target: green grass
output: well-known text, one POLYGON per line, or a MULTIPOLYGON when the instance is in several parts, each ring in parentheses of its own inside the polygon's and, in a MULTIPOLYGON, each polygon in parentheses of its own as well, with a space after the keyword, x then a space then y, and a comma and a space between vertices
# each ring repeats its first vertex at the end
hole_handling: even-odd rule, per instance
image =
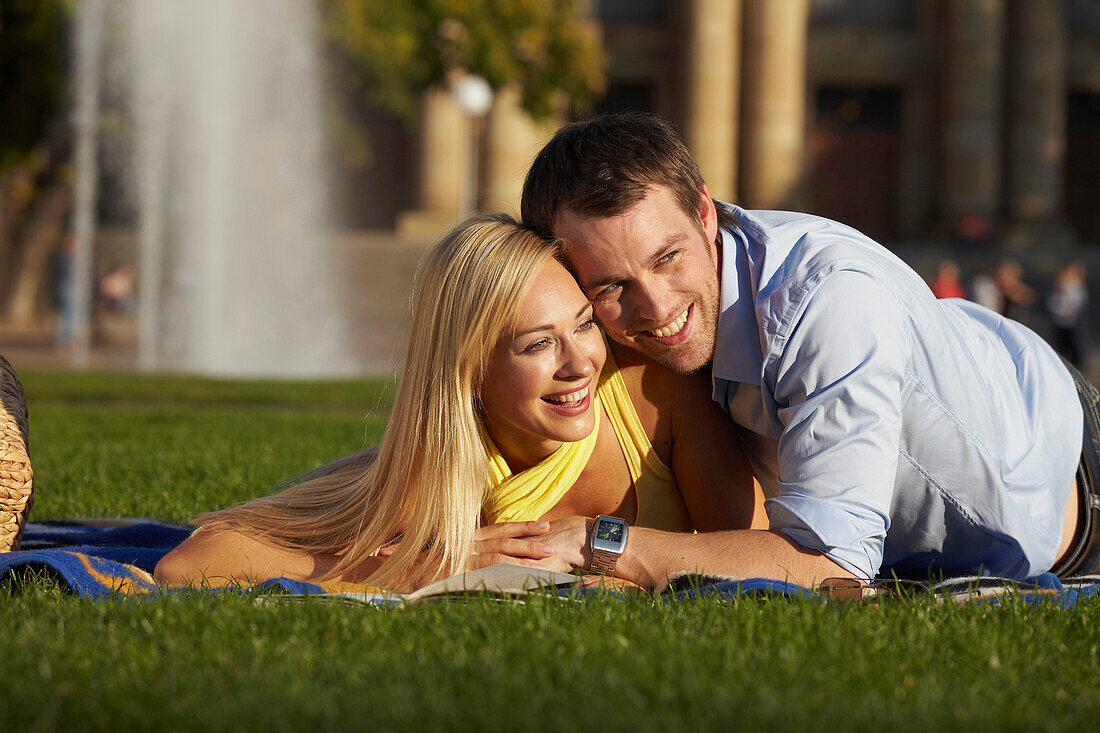
MULTIPOLYGON (((924 601, 825 606, 804 600, 770 599, 664 604, 647 599, 562 602, 538 599, 526 606, 431 604, 386 611, 313 601, 259 604, 237 593, 95 603, 67 597, 50 578, 34 577, 0 587, 0 646, 5 664, 0 680, 0 730, 124 730, 156 728, 201 730, 580 729, 636 730, 755 728, 830 730, 1090 729, 1100 710, 1100 602, 1069 610, 1022 607, 939 607, 924 601)), ((75 515, 145 515, 175 520, 265 491, 282 479, 376 440, 393 391, 380 383, 285 384, 146 377, 33 373, 24 376, 31 407, 32 453, 41 490, 35 518, 75 515)))
POLYGON ((393 382, 243 382, 167 376, 35 372, 22 376, 32 423, 30 439, 36 482, 35 519, 81 516, 146 516, 182 522, 204 511, 263 494, 281 482, 328 461, 373 445, 381 436, 393 396, 393 382))

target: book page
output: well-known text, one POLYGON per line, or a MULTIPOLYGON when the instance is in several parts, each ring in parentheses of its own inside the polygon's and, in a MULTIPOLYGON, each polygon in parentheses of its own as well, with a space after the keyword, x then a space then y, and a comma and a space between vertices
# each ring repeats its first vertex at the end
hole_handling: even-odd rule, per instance
POLYGON ((433 596, 454 593, 483 591, 508 594, 525 592, 543 587, 553 587, 576 584, 580 579, 573 575, 538 568, 534 568, 507 563, 502 563, 439 580, 405 596, 405 601, 410 602, 433 596))

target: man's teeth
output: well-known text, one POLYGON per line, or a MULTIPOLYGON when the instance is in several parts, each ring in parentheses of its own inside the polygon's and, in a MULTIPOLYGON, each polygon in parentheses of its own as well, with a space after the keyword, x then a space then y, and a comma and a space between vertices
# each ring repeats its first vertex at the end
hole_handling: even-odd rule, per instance
POLYGON ((664 327, 650 331, 654 335, 662 338, 675 335, 680 332, 688 317, 689 309, 686 309, 679 317, 668 325, 664 327))
POLYGON ((547 396, 542 399, 557 404, 571 404, 579 402, 588 396, 590 387, 586 387, 571 393, 560 395, 547 396))

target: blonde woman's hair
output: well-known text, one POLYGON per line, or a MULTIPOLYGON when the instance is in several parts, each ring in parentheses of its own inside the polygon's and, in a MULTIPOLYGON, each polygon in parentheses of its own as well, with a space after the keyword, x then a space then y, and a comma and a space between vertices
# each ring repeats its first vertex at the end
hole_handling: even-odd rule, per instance
POLYGON ((384 587, 413 576, 428 579, 464 571, 488 495, 489 469, 476 402, 498 336, 515 323, 521 302, 545 265, 556 256, 558 248, 503 214, 485 214, 471 218, 451 231, 429 253, 419 269, 413 294, 413 315, 408 349, 391 416, 379 447, 357 460, 348 460, 329 475, 308 474, 305 480, 274 494, 197 518, 195 524, 236 529, 279 546, 341 557, 325 578, 336 577, 354 569, 399 534, 402 539, 393 553, 367 581, 384 587))

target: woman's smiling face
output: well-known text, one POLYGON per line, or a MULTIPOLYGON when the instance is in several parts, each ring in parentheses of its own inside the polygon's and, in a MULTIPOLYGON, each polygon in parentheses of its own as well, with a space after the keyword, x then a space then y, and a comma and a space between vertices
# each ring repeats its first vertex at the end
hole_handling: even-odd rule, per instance
POLYGON ((522 470, 542 460, 565 442, 577 441, 589 435, 595 426, 594 395, 606 354, 602 335, 594 319, 591 305, 566 269, 553 259, 541 271, 521 304, 515 324, 501 334, 493 350, 481 393, 486 428, 497 447, 514 471, 522 470))

